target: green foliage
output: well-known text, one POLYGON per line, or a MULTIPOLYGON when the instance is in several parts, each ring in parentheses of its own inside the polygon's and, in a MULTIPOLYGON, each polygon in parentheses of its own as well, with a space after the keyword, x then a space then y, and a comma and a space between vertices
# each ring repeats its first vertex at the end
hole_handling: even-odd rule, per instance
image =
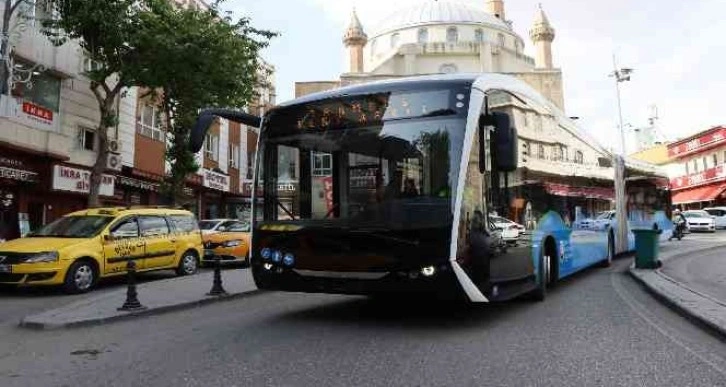
POLYGON ((182 9, 165 2, 155 2, 150 12, 141 15, 141 22, 145 27, 138 43, 147 49, 142 55, 141 62, 150 64, 141 75, 141 82, 150 88, 162 90, 164 110, 171 124, 167 134, 170 145, 167 150, 167 159, 172 166, 171 175, 166 185, 168 194, 177 202, 183 199, 184 177, 200 168, 194 161, 194 155, 187 149, 190 132, 200 109, 212 107, 243 107, 254 97, 255 87, 259 85, 258 75, 260 71, 259 52, 276 33, 252 28, 249 18, 234 21, 229 14, 221 14, 218 1, 208 10, 182 9))

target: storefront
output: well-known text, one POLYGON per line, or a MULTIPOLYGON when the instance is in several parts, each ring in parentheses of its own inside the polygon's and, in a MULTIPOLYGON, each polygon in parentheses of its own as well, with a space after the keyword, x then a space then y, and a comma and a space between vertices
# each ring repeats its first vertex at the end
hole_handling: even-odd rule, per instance
MULTIPOLYGON (((86 208, 90 191, 90 183, 91 170, 83 167, 64 164, 55 164, 52 168, 52 182, 51 189, 56 199, 53 209, 54 219, 67 213, 86 208)), ((108 174, 102 174, 101 183, 99 189, 99 198, 102 205, 111 206, 116 206, 125 205, 122 193, 117 190, 115 185, 116 177, 108 174)))
POLYGON ((227 213, 225 205, 225 200, 230 191, 230 176, 222 173, 206 169, 205 168, 202 173, 201 208, 201 219, 208 219, 223 218, 227 217, 227 213))
POLYGON ((677 207, 684 210, 693 209, 699 209, 711 206, 723 205, 726 204, 726 169, 722 164, 699 173, 673 179, 670 182, 672 193, 672 204, 677 207))
POLYGON ((30 157, 17 152, 2 148, 2 156, 0 156, 0 240, 7 240, 17 238, 26 234, 33 228, 41 226, 44 221, 43 210, 45 206, 37 203, 29 204, 29 198, 39 196, 35 193, 42 190, 42 166, 30 157), (29 211, 33 210, 32 219, 29 211))

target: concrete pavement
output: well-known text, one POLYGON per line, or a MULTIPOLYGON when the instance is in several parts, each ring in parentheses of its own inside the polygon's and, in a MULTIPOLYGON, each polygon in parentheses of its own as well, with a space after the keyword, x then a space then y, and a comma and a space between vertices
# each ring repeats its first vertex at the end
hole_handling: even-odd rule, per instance
POLYGON ((726 339, 726 234, 716 234, 709 237, 702 237, 690 234, 682 242, 670 242, 664 246, 659 257, 664 264, 661 268, 653 270, 630 268, 630 274, 661 300, 675 308, 688 317, 704 325, 726 339))
POLYGON ((122 306, 126 298, 127 287, 121 287, 95 295, 91 295, 66 305, 22 318, 19 326, 36 329, 54 329, 93 325, 145 315, 161 313, 186 308, 198 306, 217 301, 230 299, 251 294, 257 291, 249 269, 222 270, 223 285, 228 294, 224 296, 206 296, 212 286, 213 271, 205 271, 192 276, 174 278, 137 285, 138 299, 146 309, 129 312, 116 309, 122 306))

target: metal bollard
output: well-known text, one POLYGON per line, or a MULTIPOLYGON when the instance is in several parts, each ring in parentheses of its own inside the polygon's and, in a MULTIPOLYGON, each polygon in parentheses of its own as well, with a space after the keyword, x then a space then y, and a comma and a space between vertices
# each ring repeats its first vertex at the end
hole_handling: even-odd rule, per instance
POLYGON ((221 296, 227 294, 226 290, 222 287, 221 266, 221 260, 219 256, 216 256, 214 259, 215 263, 213 285, 211 289, 207 295, 212 296, 221 296))
POLYGON ((123 311, 135 311, 147 309, 139 301, 137 297, 136 283, 135 282, 136 266, 135 261, 130 258, 127 262, 127 296, 125 302, 121 307, 116 310, 123 311))

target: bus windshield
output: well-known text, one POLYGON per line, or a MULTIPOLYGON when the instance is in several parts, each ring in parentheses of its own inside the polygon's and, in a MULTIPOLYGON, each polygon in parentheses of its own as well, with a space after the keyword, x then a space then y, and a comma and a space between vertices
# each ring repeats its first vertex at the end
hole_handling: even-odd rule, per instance
POLYGON ((279 110, 268 119, 262 133, 262 160, 259 166, 259 183, 264 194, 264 221, 299 221, 332 223, 389 229, 441 227, 452 220, 454 189, 456 185, 466 123, 465 108, 455 108, 464 105, 461 94, 457 96, 448 91, 425 91, 403 95, 392 93, 381 95, 348 98, 279 110))

